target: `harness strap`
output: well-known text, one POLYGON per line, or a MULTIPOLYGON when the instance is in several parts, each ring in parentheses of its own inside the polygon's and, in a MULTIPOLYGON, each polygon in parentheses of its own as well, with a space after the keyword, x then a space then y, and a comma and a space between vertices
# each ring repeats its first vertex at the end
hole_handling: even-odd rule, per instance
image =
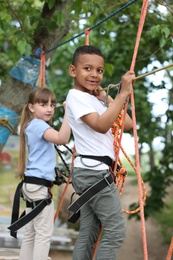
MULTIPOLYGON (((13 202, 12 215, 11 220, 11 224, 18 220, 19 216, 20 199, 20 197, 21 193, 20 193, 23 182, 22 180, 18 185, 15 192, 13 202)), ((15 238, 17 238, 17 233, 16 233, 12 231, 10 231, 10 235, 14 237, 15 238)))
POLYGON ((114 161, 108 156, 102 156, 88 155, 78 155, 82 158, 87 158, 97 160, 104 163, 110 167, 113 168, 114 164, 114 161))
POLYGON ((41 185, 48 187, 52 187, 52 183, 53 184, 51 181, 41 178, 30 176, 24 176, 24 178, 23 182, 26 183, 41 185))
MULTIPOLYGON (((18 220, 23 219, 23 215, 24 217, 25 215, 25 210, 22 214, 19 219, 19 210, 20 204, 21 190, 23 183, 27 183, 41 185, 48 187, 52 187, 52 182, 42 178, 32 177, 28 176, 24 176, 24 178, 18 185, 16 189, 13 201, 12 213, 11 222, 11 226, 7 229, 10 229, 10 235, 14 237, 15 238, 17 238, 17 234, 16 230, 17 230, 23 226, 23 225, 27 224, 30 220, 28 221, 20 227, 18 229, 14 230, 13 225, 15 222, 16 224, 18 220)), ((45 205, 37 214, 47 205, 46 203, 45 205)), ((31 218, 32 220, 36 215, 31 218)), ((28 214, 26 215, 27 217, 28 215, 28 214)), ((20 226, 20 223, 19 224, 20 226)))
POLYGON ((107 187, 105 186, 111 185, 113 182, 114 181, 111 174, 109 173, 102 177, 104 178, 98 181, 98 182, 94 184, 83 193, 82 194, 79 198, 74 201, 68 208, 68 210, 73 212, 73 213, 68 219, 69 222, 74 223, 77 221, 80 216, 80 209, 90 200, 98 193, 105 188, 107 187))
POLYGON ((30 203, 30 205, 33 209, 32 211, 25 215, 21 217, 10 226, 8 228, 13 234, 18 231, 17 230, 21 228, 29 222, 34 218, 48 205, 52 202, 52 199, 50 197, 46 197, 48 198, 41 200, 30 203))

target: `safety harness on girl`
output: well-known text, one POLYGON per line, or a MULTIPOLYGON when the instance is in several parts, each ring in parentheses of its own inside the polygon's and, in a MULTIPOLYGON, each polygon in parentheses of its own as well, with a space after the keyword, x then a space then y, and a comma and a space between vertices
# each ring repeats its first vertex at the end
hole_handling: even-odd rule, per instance
POLYGON ((41 200, 33 201, 28 198, 26 201, 26 207, 28 208, 32 208, 32 211, 26 215, 25 211, 22 213, 20 217, 19 216, 20 197, 24 198, 23 197, 21 190, 23 183, 37 184, 38 185, 48 187, 48 189, 52 187, 53 183, 53 182, 41 178, 24 176, 24 179, 18 184, 14 197, 12 213, 11 226, 7 227, 10 231, 10 235, 16 238, 17 238, 17 230, 21 228, 29 222, 34 218, 48 205, 52 202, 51 194, 49 194, 46 198, 41 200))
MULTIPOLYGON (((102 156, 84 155, 78 155, 82 158, 87 158, 96 160, 101 162, 104 163, 109 166, 110 170, 110 172, 106 174, 103 178, 96 183, 94 184, 81 194, 77 194, 81 196, 73 202, 68 208, 69 211, 73 212, 73 213, 68 219, 69 222, 74 223, 77 221, 80 216, 80 209, 90 200, 98 193, 102 190, 108 186, 109 186, 114 182, 116 182, 116 178, 114 174, 113 175, 114 162, 110 157, 106 156, 102 156)), ((120 168, 120 167, 118 164, 117 168, 117 172, 120 168)))
MULTIPOLYGON (((64 171, 61 170, 57 167, 55 167, 55 179, 53 182, 42 178, 24 176, 24 178, 18 185, 15 192, 13 203, 12 213, 11 224, 12 225, 7 228, 10 230, 10 235, 16 238, 17 238, 17 231, 29 222, 34 218, 48 205, 52 202, 52 194, 50 190, 51 189, 53 185, 58 185, 58 186, 64 183, 66 183, 66 179, 67 175, 64 171), (31 201, 30 199, 25 197, 22 191, 22 187, 23 183, 27 183, 34 184, 47 187, 48 189, 48 196, 44 199, 35 201, 31 201), (26 202, 26 207, 28 208, 32 208, 31 212, 25 215, 25 211, 24 211, 19 218, 20 198, 23 198, 26 202)), ((54 145, 55 148, 61 159, 62 160, 67 171, 69 177, 70 171, 68 165, 67 165, 62 156, 63 151, 61 151, 58 147, 58 145, 54 145)), ((72 153, 71 149, 66 146, 65 147, 72 153)))

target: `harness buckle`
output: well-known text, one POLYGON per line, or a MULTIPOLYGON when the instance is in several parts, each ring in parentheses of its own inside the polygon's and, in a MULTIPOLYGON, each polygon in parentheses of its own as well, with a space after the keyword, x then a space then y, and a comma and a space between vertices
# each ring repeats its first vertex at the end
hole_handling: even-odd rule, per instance
POLYGON ((104 175, 104 178, 106 182, 108 185, 109 186, 111 186, 112 183, 109 183, 108 178, 110 175, 110 173, 106 173, 108 174, 104 175))
POLYGON ((49 195, 45 200, 45 203, 46 201, 47 205, 50 205, 52 200, 51 201, 51 197, 49 195))
POLYGON ((33 207, 31 208, 35 208, 37 206, 35 201, 32 201, 33 207))

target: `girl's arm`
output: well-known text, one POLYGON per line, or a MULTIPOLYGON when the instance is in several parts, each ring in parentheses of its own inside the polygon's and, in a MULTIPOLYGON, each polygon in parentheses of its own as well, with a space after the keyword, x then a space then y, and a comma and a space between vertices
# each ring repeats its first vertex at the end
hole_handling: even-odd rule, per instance
POLYGON ((63 120, 63 122, 59 131, 56 130, 52 128, 47 129, 44 134, 43 137, 46 141, 56 144, 63 145, 63 144, 67 144, 70 138, 70 136, 71 130, 69 125, 67 121, 66 115, 65 113, 63 120))

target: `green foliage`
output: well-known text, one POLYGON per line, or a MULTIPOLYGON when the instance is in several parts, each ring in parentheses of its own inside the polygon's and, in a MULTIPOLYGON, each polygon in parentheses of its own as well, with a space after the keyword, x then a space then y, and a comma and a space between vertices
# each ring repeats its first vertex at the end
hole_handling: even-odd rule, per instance
POLYGON ((24 40, 19 40, 17 44, 17 49, 21 55, 24 53, 26 54, 24 55, 30 55, 31 51, 31 45, 30 44, 26 44, 28 43, 24 40))
POLYGON ((55 22, 54 23, 54 27, 52 28, 50 27, 50 23, 48 24, 48 28, 52 30, 53 32, 53 28, 54 30, 57 26, 57 24, 58 24, 60 28, 61 28, 65 21, 65 18, 63 14, 61 13, 63 12, 57 11, 56 11, 53 16, 51 20, 51 23, 55 22))
MULTIPOLYGON (((4 82, 8 77, 8 73, 10 69, 19 59, 22 54, 28 55, 32 53, 33 49, 44 45, 46 40, 47 48, 52 47, 52 36, 58 27, 60 33, 55 42, 57 43, 65 41, 72 38, 86 29, 95 25, 123 6, 127 1, 121 0, 116 3, 112 0, 106 2, 102 0, 98 1, 92 0, 57 1, 53 0, 34 0, 22 0, 14 1, 10 0, 2 2, 0 13, 0 79, 4 82), (62 3, 66 3, 65 7, 68 12, 69 24, 67 18, 60 8, 62 3), (67 35, 62 33, 63 25, 69 26, 69 31, 67 35), (47 17, 47 12, 52 10, 52 16, 47 17)), ((170 178, 173 171, 172 153, 173 149, 172 144, 173 120, 172 105, 173 101, 171 89, 172 89, 172 69, 170 69, 165 76, 165 77, 159 85, 147 77, 135 82, 134 86, 135 104, 135 110, 137 122, 139 149, 142 154, 142 149, 146 144, 149 148, 147 164, 146 172, 146 180, 150 185, 152 190, 145 207, 146 217, 159 210, 164 207, 164 198, 166 194, 166 188, 171 182, 170 178), (160 89, 168 89, 167 110, 160 115, 153 114, 153 104, 148 98, 151 93, 160 89), (153 142, 156 137, 161 137, 163 141, 163 150, 158 146, 159 155, 155 153, 153 142)), ((105 58, 105 72, 102 87, 106 87, 110 84, 114 84, 120 82, 122 75, 130 68, 134 50, 139 22, 142 1, 138 1, 124 10, 101 23, 90 32, 90 44, 98 46, 103 51, 105 58)), ((136 76, 145 73, 150 69, 155 69, 158 65, 162 66, 167 62, 172 63, 172 40, 171 36, 173 19, 170 11, 163 13, 159 11, 157 2, 151 2, 149 6, 140 42, 135 68, 136 76)), ((48 75, 50 83, 50 87, 56 93, 58 105, 62 103, 65 99, 69 89, 73 87, 73 82, 68 72, 74 50, 79 46, 85 44, 85 36, 83 35, 56 49, 51 58, 51 62, 48 68, 48 75)), ((56 110, 55 117, 56 128, 59 129, 64 111, 63 108, 56 110)), ((116 90, 112 89, 109 93, 113 98, 116 94, 116 90)))
POLYGON ((151 37, 154 38, 159 36, 160 47, 162 48, 166 44, 167 40, 170 35, 170 30, 167 26, 166 28, 165 25, 161 24, 154 26, 151 28, 151 37))
POLYGON ((164 208, 161 212, 158 212, 155 214, 154 215, 157 220, 160 225, 161 223, 161 231, 163 235, 164 241, 165 243, 170 244, 171 238, 172 238, 173 230, 172 220, 173 212, 173 201, 171 200, 169 200, 166 204, 164 208))

